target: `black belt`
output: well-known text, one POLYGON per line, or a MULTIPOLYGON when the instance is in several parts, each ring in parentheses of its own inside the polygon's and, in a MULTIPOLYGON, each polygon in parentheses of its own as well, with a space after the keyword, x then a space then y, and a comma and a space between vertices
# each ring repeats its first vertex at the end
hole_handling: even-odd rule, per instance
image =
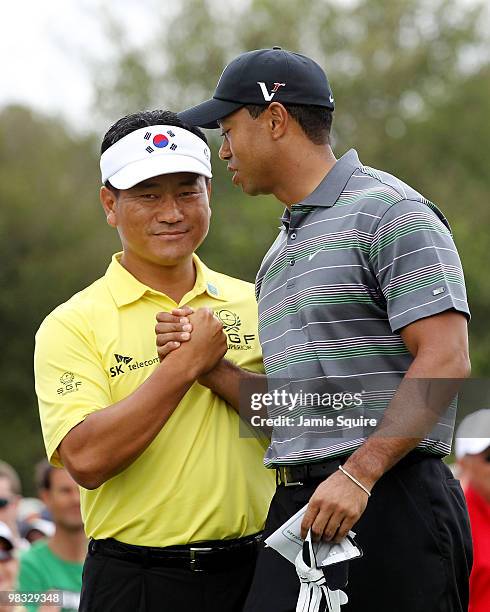
POLYGON ((280 466, 276 466, 276 485, 281 486, 289 487, 292 486, 299 486, 314 480, 323 479, 332 474, 338 469, 338 467, 346 461, 348 457, 337 458, 321 462, 296 465, 280 466))
MULTIPOLYGON (((316 480, 321 480, 332 474, 348 459, 349 455, 319 462, 305 464, 276 466, 276 484, 279 486, 291 487, 292 486, 300 486, 316 480)), ((418 450, 412 450, 395 465, 392 469, 396 469, 406 467, 425 459, 441 459, 433 455, 430 455, 418 450)))
POLYGON ((199 542, 194 544, 163 547, 150 547, 127 544, 114 539, 90 540, 88 549, 90 555, 101 554, 133 563, 146 567, 153 567, 157 566, 188 569, 194 571, 216 571, 253 561, 255 558, 262 540, 262 533, 251 535, 240 539, 199 542))

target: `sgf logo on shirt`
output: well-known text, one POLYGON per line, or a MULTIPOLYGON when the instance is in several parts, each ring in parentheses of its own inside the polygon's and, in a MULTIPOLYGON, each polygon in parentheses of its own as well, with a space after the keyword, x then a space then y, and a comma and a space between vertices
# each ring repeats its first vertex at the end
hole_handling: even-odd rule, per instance
POLYGON ((226 309, 222 309, 214 313, 223 325, 223 331, 227 334, 229 342, 228 348, 234 350, 248 350, 252 349, 252 343, 256 338, 255 334, 240 334, 241 320, 238 314, 226 309))
POLYGON ((80 386, 82 385, 82 381, 75 381, 75 376, 73 372, 67 371, 59 379, 63 386, 57 389, 57 394, 64 396, 69 393, 77 391, 80 386))

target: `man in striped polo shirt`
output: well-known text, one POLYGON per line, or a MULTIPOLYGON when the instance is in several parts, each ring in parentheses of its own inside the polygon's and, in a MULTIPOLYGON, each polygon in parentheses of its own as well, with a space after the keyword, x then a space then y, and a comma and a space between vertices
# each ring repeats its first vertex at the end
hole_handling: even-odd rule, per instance
MULTIPOLYGON (((370 605, 379 612, 466 611, 472 550, 468 521, 462 490, 440 458, 450 452, 454 421, 455 380, 467 377, 470 370, 467 339, 468 308, 461 265, 446 218, 433 204, 396 177, 363 165, 353 149, 337 160, 329 144, 334 100, 325 72, 312 59, 276 48, 241 54, 224 69, 213 98, 179 115, 187 122, 204 127, 221 127, 223 138, 220 155, 233 173, 233 182, 249 194, 271 193, 286 206, 279 235, 265 257, 256 278, 260 336, 267 376, 276 390, 287 389, 289 401, 269 407, 270 417, 291 416, 275 427, 265 458, 266 465, 276 469, 279 486, 269 511, 265 535, 274 531, 305 504, 309 503, 302 525, 303 538, 310 527, 315 537, 339 542, 353 526, 365 555, 350 564, 346 611, 358 611, 370 605), (429 379, 451 379, 439 386, 429 379), (340 403, 323 401, 336 395, 340 403)), ((293 566, 269 548, 262 551, 245 610, 283 612, 294 610, 299 586, 293 566)))

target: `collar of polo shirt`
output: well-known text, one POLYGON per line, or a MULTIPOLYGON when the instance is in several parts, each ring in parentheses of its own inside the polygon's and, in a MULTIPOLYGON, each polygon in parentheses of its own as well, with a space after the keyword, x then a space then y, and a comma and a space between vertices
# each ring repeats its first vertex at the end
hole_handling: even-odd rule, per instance
MULTIPOLYGON (((113 255, 111 263, 106 273, 106 277, 109 289, 117 306, 121 307, 132 303, 139 299, 147 292, 158 294, 161 293, 152 289, 138 280, 120 264, 122 252, 118 252, 113 255)), ((196 296, 205 293, 217 301, 229 301, 235 298, 234 290, 230 288, 223 282, 221 277, 212 271, 200 260, 194 252, 193 261, 196 272, 196 280, 193 288, 182 298, 181 303, 187 303, 196 296)))
POLYGON ((202 139, 188 130, 179 127, 168 125, 151 125, 136 130, 122 138, 104 152, 101 157, 100 164, 102 182, 110 181, 111 185, 118 189, 128 189, 140 182, 149 178, 160 175, 181 172, 189 172, 202 175, 208 178, 212 178, 210 149, 202 139))

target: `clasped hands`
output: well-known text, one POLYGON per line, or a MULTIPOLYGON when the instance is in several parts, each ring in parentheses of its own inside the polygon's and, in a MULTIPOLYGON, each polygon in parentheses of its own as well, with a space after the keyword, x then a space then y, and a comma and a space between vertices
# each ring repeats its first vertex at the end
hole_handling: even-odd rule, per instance
POLYGON ((184 306, 168 312, 160 312, 156 315, 157 323, 155 327, 157 351, 161 362, 171 353, 178 350, 178 355, 187 362, 196 379, 202 382, 205 375, 214 369, 227 352, 227 338, 223 330, 223 325, 209 308, 200 308, 195 311, 190 306, 184 306))

